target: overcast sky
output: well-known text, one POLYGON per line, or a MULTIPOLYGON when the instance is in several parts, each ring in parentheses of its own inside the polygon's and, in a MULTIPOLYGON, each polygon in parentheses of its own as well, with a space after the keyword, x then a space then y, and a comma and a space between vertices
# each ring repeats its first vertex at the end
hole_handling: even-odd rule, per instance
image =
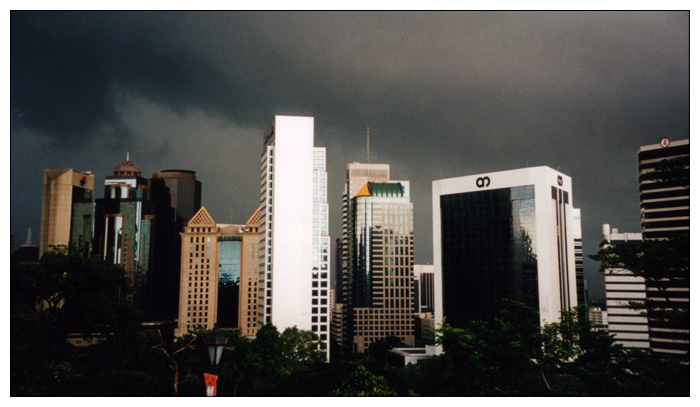
MULTIPOLYGON (((315 145, 327 147, 332 238, 340 236, 340 204, 346 163, 366 161, 366 127, 371 130, 371 162, 391 164, 392 178, 410 180, 415 212, 415 259, 418 264, 432 263, 431 181, 443 178, 543 165, 558 169, 573 178, 573 204, 582 210, 584 254, 594 254, 600 242, 603 222, 628 232, 640 232, 636 153, 639 146, 657 143, 662 136, 675 140, 689 138, 689 12, 355 12, 333 13, 275 12, 11 12, 10 108, 11 120, 11 233, 23 244, 30 226, 38 244, 43 169, 71 167, 96 173, 96 198, 102 198, 104 177, 129 153, 147 178, 161 169, 193 169, 203 184, 203 203, 218 223, 244 223, 257 207, 259 192, 259 163, 263 134, 275 114, 315 116, 315 145)), ((594 262, 584 261, 592 298, 603 298, 602 279, 594 262)))

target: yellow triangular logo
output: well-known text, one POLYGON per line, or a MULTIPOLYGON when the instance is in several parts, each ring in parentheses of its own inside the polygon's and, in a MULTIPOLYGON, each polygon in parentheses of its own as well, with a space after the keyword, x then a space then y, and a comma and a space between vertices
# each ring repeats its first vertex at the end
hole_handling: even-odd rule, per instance
POLYGON ((354 196, 356 197, 367 196, 371 196, 371 194, 369 188, 369 183, 368 183, 354 196))

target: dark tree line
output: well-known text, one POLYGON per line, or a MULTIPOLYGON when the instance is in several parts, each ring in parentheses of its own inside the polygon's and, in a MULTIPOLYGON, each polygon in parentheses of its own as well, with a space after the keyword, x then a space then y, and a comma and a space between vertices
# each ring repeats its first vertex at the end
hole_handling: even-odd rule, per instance
MULTIPOLYGON (((394 337, 378 342, 364 355, 334 357, 327 363, 322 344, 313 333, 293 328, 280 332, 272 325, 263 326, 254 339, 240 337, 237 332, 225 331, 229 339, 219 368, 218 396, 676 396, 689 395, 689 367, 674 360, 666 360, 642 351, 629 351, 615 345, 606 333, 592 331, 589 323, 575 312, 564 313, 561 322, 541 328, 534 310, 520 303, 510 303, 494 321, 472 323, 464 329, 453 328, 447 320, 436 333, 436 340, 443 350, 442 355, 407 366, 394 366, 386 361, 386 350, 401 345, 394 337)), ((202 396, 206 393, 202 374, 209 368, 205 340, 208 331, 200 329, 169 342, 139 329, 139 313, 119 294, 129 289, 119 266, 64 253, 45 254, 39 264, 11 264, 11 396, 202 396), (87 347, 74 347, 66 342, 66 335, 75 331, 90 337, 98 334, 102 341, 87 347)))

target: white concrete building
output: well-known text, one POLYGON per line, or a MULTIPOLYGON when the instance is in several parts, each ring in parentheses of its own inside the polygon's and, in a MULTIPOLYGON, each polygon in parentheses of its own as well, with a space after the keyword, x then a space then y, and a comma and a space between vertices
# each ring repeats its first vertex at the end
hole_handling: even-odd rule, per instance
MULTIPOLYGON (((645 280, 641 277, 634 276, 630 271, 618 268, 605 270, 605 292, 609 334, 614 337, 615 342, 629 348, 650 348, 648 319, 643 310, 630 308, 631 303, 637 303, 645 301, 647 297, 645 280)), ((603 224, 602 229, 603 240, 609 243, 623 241, 642 240, 642 233, 621 233, 615 228, 611 228, 609 224, 603 224)))
POLYGON ((540 325, 559 321, 561 309, 572 309, 577 303, 574 252, 572 182, 570 177, 545 166, 459 177, 433 181, 433 242, 435 282, 435 317, 438 326, 444 316, 452 326, 461 327, 469 321, 491 319, 503 305, 502 299, 507 298, 527 303, 540 312, 540 325))
POLYGON ((262 279, 259 290, 258 324, 272 323, 280 332, 289 327, 313 331, 328 345, 330 332, 330 239, 328 231, 328 218, 326 156, 326 148, 314 147, 314 117, 275 116, 274 123, 265 134, 261 163, 261 222, 260 267, 262 279))

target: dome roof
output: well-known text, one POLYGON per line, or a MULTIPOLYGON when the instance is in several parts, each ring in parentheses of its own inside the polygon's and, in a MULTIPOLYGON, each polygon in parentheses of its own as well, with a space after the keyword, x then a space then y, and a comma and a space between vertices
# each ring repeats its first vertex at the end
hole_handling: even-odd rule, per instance
POLYGON ((141 176, 141 171, 139 166, 134 162, 128 159, 123 161, 114 169, 113 174, 115 176, 141 176))

